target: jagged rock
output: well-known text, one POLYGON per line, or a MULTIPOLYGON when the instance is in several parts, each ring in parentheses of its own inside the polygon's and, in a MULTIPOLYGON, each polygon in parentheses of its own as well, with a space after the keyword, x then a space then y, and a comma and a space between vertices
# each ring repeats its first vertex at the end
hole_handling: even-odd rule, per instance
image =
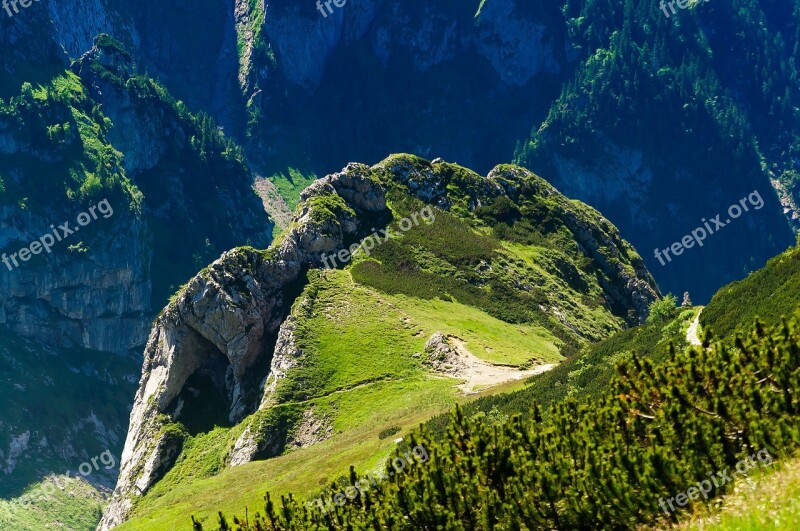
POLYGON ((255 435, 249 425, 237 440, 229 455, 229 466, 234 467, 251 462, 258 451, 259 446, 255 435))
POLYGON ((264 383, 264 389, 259 409, 265 409, 274 403, 273 399, 274 393, 280 380, 284 379, 290 370, 295 367, 300 363, 300 359, 303 355, 303 351, 296 346, 294 332, 296 328, 296 319, 291 314, 283 324, 280 329, 273 356, 270 367, 270 371, 264 383))

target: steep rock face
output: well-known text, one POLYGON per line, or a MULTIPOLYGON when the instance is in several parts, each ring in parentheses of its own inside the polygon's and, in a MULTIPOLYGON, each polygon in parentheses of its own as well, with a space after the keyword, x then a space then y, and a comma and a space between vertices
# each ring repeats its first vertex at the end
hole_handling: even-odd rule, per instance
MULTIPOLYGON (((119 452, 133 393, 123 389, 136 383, 140 357, 156 312, 185 280, 225 249, 248 243, 265 247, 271 239, 271 223, 250 188, 251 177, 239 149, 223 136, 210 118, 193 116, 159 84, 135 71, 134 60, 119 43, 104 37, 67 72, 62 51, 51 57, 56 69, 37 69, 43 78, 23 78, 17 86, 6 80, 20 67, 3 58, 0 85, 4 92, 0 122, 0 249, 11 265, 0 262, 0 351, 3 364, 12 367, 2 377, 9 382, 25 382, 0 394, 0 401, 9 407, 0 413, 0 461, 9 476, 5 486, 39 479, 44 472, 60 473, 107 449, 119 452), (113 210, 55 244, 52 249, 14 267, 11 256, 66 222, 75 230, 77 217, 105 197, 113 210), (92 393, 60 393, 59 413, 43 418, 41 404, 27 395, 50 396, 53 385, 61 389, 66 383, 92 393), (31 433, 31 444, 9 462, 10 438, 31 433), (19 337, 39 340, 26 351, 14 346, 19 337), (98 430, 80 420, 96 414, 102 424, 98 430)), ((0 28, 0 39, 10 38, 36 64, 49 48, 35 33, 45 27, 36 8, 41 2, 0 28), (43 23, 29 27, 30 20, 43 23)), ((78 43, 84 34, 76 22, 74 42, 78 43)))
POLYGON ((154 168, 170 146, 164 139, 182 135, 181 130, 154 106, 146 106, 134 101, 134 94, 107 80, 93 69, 94 65, 98 65, 127 81, 134 74, 133 59, 126 52, 109 47, 93 45, 73 67, 89 90, 94 100, 102 103, 104 112, 111 120, 114 126, 109 132, 109 141, 124 154, 123 164, 129 174, 154 168))
MULTIPOLYGON (((56 41, 63 46, 69 56, 74 58, 78 57, 91 48, 95 37, 101 33, 108 33, 114 30, 113 13, 106 8, 107 0, 73 0, 68 2, 47 2, 47 7, 56 41)), ((121 27, 116 33, 123 31, 128 34, 132 40, 139 41, 134 29, 129 27, 121 27)))
POLYGON ((297 145, 313 145, 304 163, 317 172, 344 164, 348 160, 377 160, 388 152, 411 152, 431 158, 442 155, 487 172, 496 161, 507 159, 516 140, 530 130, 530 115, 545 113, 543 95, 552 89, 548 81, 557 77, 571 61, 558 7, 552 4, 539 8, 517 0, 492 0, 476 5, 427 1, 374 0, 350 3, 321 14, 314 2, 303 4, 281 0, 266 5, 260 31, 250 29, 255 15, 249 14, 242 30, 252 39, 241 62, 244 95, 249 103, 248 146, 253 164, 271 171, 274 166, 299 165, 297 159, 287 160, 283 153, 297 145), (397 108, 387 108, 381 101, 403 101, 397 108), (296 125, 311 121, 318 125, 312 131, 296 125), (359 116, 358 120, 342 120, 342 116, 359 116), (498 127, 497 116, 503 116, 503 127, 498 127), (380 149, 372 150, 379 138, 380 149))
POLYGON ((224 391, 227 397, 229 421, 235 422, 254 410, 260 402, 259 380, 248 380, 247 370, 262 356, 271 356, 272 340, 286 316, 292 301, 284 299, 285 294, 307 266, 321 266, 321 255, 342 249, 346 237, 353 237, 359 228, 356 212, 378 212, 387 209, 382 189, 367 176, 367 167, 352 165, 344 171, 317 182, 305 195, 305 201, 321 200, 333 207, 303 208, 280 244, 265 252, 244 248, 226 253, 206 270, 195 277, 158 319, 150 335, 146 349, 142 377, 131 415, 129 434, 123 454, 119 482, 111 504, 104 515, 99 529, 108 529, 124 521, 130 509, 133 497, 142 494, 159 478, 174 453, 165 434, 160 432, 164 422, 159 415, 172 411, 173 419, 180 419, 181 402, 175 403, 188 379, 206 364, 219 360, 225 368, 224 391), (325 209, 324 216, 317 216, 319 209, 325 209))
POLYGON ((373 17, 379 0, 367 0, 352 11, 337 9, 325 18, 319 13, 313 3, 301 4, 286 2, 270 3, 267 9, 264 28, 265 36, 273 49, 283 74, 293 84, 308 88, 317 86, 323 74, 328 58, 336 47, 349 33, 350 39, 359 37, 373 17))
MULTIPOLYGON (((152 253, 147 240, 147 224, 126 204, 115 204, 113 217, 93 221, 99 226, 95 236, 85 241, 90 252, 59 252, 43 255, 41 260, 24 263, 10 271, 5 265, 0 270, 0 323, 23 336, 36 338, 49 344, 66 347, 76 345, 89 349, 122 354, 143 343, 147 336, 148 324, 145 316, 150 310, 151 284, 149 266, 152 253)), ((31 242, 52 231, 50 225, 64 223, 63 219, 31 214, 17 206, 0 206, 0 242, 31 242)), ((60 243, 62 247, 81 243, 81 238, 60 243)), ((70 227, 76 225, 73 219, 69 219, 70 227)))
POLYGON ((315 88, 321 79, 328 59, 339 46, 347 46, 366 36, 375 55, 385 65, 393 54, 408 50, 417 70, 423 72, 460 54, 468 53, 474 49, 489 60, 502 81, 516 86, 523 85, 537 73, 544 70, 555 72, 559 68, 547 28, 522 3, 515 0, 493 0, 486 3, 479 13, 472 13, 466 6, 457 10, 435 3, 421 2, 411 3, 394 0, 367 0, 357 3, 350 3, 329 13, 325 8, 322 14, 314 4, 300 6, 284 1, 269 3, 264 23, 265 37, 274 48, 280 68, 291 83, 309 88, 315 88))
MULTIPOLYGON (((111 197, 112 217, 94 221, 85 231, 54 247, 54 251, 11 271, 6 265, 0 269, 0 323, 27 337, 36 337, 54 346, 77 346, 119 354, 138 353, 145 343, 153 311, 151 299, 165 300, 169 285, 179 285, 196 267, 189 263, 184 278, 174 264, 187 262, 170 239, 179 232, 181 245, 193 244, 192 253, 207 252, 247 242, 266 247, 270 240, 271 225, 257 199, 249 192, 250 177, 245 166, 231 159, 207 160, 214 149, 222 151, 222 147, 195 146, 203 124, 176 105, 164 90, 134 71, 132 57, 117 43, 105 37, 73 65, 81 81, 68 76, 62 83, 71 83, 74 91, 87 90, 70 101, 61 94, 22 115, 0 119, 0 161, 8 191, 0 199, 0 247, 10 255, 67 220, 74 228, 76 217, 90 201, 67 201, 55 190, 51 197, 31 196, 30 180, 52 172, 54 180, 83 170, 96 170, 99 143, 109 159, 108 168, 124 183, 127 177, 144 192, 144 198, 118 195, 111 197), (173 272, 156 278, 160 285, 154 285, 151 267, 173 272), (210 201, 203 193, 203 187, 213 188, 217 195, 210 201), (175 220, 197 219, 201 223, 173 225, 175 220), (62 132, 59 140, 48 132, 55 126, 62 132), (95 120, 98 125, 86 128, 82 120, 95 120), (87 118, 74 119, 72 112, 86 113, 87 118), (26 207, 30 197, 40 208, 26 207), (49 167, 43 172, 36 170, 40 163, 49 167), (28 124, 28 130, 20 130, 20 122, 28 124)), ((216 128, 206 127, 202 134, 218 135, 216 128)), ((218 138, 207 138, 205 142, 224 143, 218 138)), ((74 189, 66 196, 75 197, 74 189)))

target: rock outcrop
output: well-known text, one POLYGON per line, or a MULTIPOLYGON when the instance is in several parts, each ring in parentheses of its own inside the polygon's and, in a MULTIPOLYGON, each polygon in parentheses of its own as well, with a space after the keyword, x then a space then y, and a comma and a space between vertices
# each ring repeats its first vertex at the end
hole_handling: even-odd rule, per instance
MULTIPOLYGON (((261 403, 261 379, 248 377, 247 370, 262 356, 272 357, 279 330, 293 302, 286 297, 305 269, 322 266, 321 255, 338 251, 361 230, 358 214, 383 212, 387 209, 383 190, 370 176, 367 166, 351 165, 342 172, 318 181, 302 195, 307 204, 319 200, 314 209, 307 206, 300 210, 281 242, 266 251, 242 248, 228 252, 189 282, 157 320, 148 340, 140 385, 131 415, 129 432, 122 458, 119 482, 111 504, 104 515, 99 529, 110 529, 126 519, 134 497, 143 494, 159 478, 174 451, 165 432, 163 415, 171 414, 170 420, 180 420, 182 408, 180 395, 190 377, 207 366, 223 367, 224 377, 220 383, 227 398, 228 420, 235 423, 261 403), (324 208, 326 216, 316 215, 324 208)), ((241 451, 254 446, 245 435, 239 447, 241 451)), ((233 461, 240 464, 242 457, 235 457, 233 461)))
MULTIPOLYGON (((656 284, 641 258, 620 235, 616 227, 594 209, 576 201, 570 200, 549 183, 528 170, 517 166, 502 165, 495 167, 485 179, 472 172, 468 172, 469 176, 460 186, 468 208, 475 209, 484 205, 494 198, 504 195, 514 201, 533 196, 549 198, 557 203, 556 213, 571 231, 581 249, 601 266, 605 276, 601 281, 606 292, 616 310, 631 309, 633 313, 629 317, 630 324, 644 322, 648 314, 649 304, 658 298, 658 292, 653 288, 656 284), (629 268, 623 264, 622 256, 630 264, 629 268)), ((392 175, 395 180, 407 188, 408 192, 423 201, 448 211, 451 207, 453 200, 447 189, 447 182, 442 176, 439 166, 404 157, 391 157, 378 165, 379 170, 392 175)))
MULTIPOLYGON (((659 296, 652 280, 636 254, 602 216, 585 206, 569 201, 546 182, 524 169, 500 165, 485 178, 449 163, 432 164, 416 157, 398 154, 371 168, 361 164, 349 164, 343 171, 316 181, 302 193, 300 206, 283 239, 264 252, 249 247, 232 249, 192 279, 175 297, 154 324, 145 352, 141 380, 134 404, 117 487, 99 528, 107 531, 127 519, 135 498, 142 495, 170 469, 181 450, 182 439, 174 434, 176 423, 182 423, 192 432, 192 400, 211 401, 220 398, 225 417, 213 421, 239 430, 225 461, 228 466, 237 466, 256 459, 274 456, 286 447, 310 445, 329 436, 331 427, 311 410, 301 410, 279 428, 265 420, 280 404, 276 390, 293 370, 304 363, 306 353, 297 345, 298 322, 314 314, 314 297, 301 290, 308 269, 325 267, 322 257, 342 250, 389 221, 392 215, 385 198, 390 189, 446 210, 454 209, 456 203, 475 212, 501 196, 522 202, 543 203, 573 232, 580 254, 597 264, 606 287, 605 293, 619 318, 631 311, 633 322, 645 317, 648 304, 659 296)), ((437 372, 454 373, 465 367, 451 341, 436 333, 426 345, 427 360, 437 372)))
MULTIPOLYGON (((17 333, 55 346, 68 347, 77 345, 88 349, 124 354, 145 342, 149 328, 147 316, 150 311, 151 282, 149 268, 152 251, 148 244, 146 222, 126 204, 110 204, 114 210, 113 217, 96 219, 94 235, 88 238, 75 236, 72 240, 63 242, 52 254, 43 254, 41 260, 24 263, 12 270, 0 264, 0 323, 17 333), (85 243, 90 252, 64 252, 64 247, 85 243)), ((33 213, 16 205, 0 205, 0 247, 10 244, 12 252, 52 231, 50 226, 68 221, 73 227, 80 210, 53 209, 48 214, 33 213)))

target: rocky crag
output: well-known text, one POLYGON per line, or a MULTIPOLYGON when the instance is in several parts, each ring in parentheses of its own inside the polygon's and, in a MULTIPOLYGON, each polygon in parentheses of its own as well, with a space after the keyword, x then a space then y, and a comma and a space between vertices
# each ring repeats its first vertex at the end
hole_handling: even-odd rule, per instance
MULTIPOLYGON (((449 213, 464 207, 471 213, 500 198, 522 201, 526 198, 541 198, 570 228, 583 255, 597 263, 607 299, 606 306, 637 323, 646 317, 648 305, 659 296, 653 280, 638 257, 612 226, 597 213, 562 196, 546 182, 521 168, 502 165, 483 178, 449 163, 431 163, 414 157, 397 155, 374 167, 351 163, 343 171, 321 179, 305 190, 293 222, 280 241, 264 252, 247 247, 229 251, 195 277, 175 297, 158 318, 148 340, 140 384, 134 404, 117 487, 98 529, 111 529, 128 518, 136 498, 143 495, 174 465, 187 430, 193 431, 192 408, 200 408, 197 399, 201 375, 209 384, 199 401, 221 397, 226 425, 247 424, 233 443, 226 459, 229 466, 276 455, 293 440, 287 429, 266 423, 255 413, 267 411, 276 404, 275 389, 305 355, 295 342, 298 315, 293 312, 311 312, 313 303, 305 299, 295 304, 307 271, 323 267, 322 256, 340 251, 392 218, 387 196, 399 192, 449 213), (455 173, 464 176, 455 196, 453 186, 455 173)), ((309 410, 293 419, 295 425, 320 424, 309 410)), ((317 425, 313 433, 324 431, 317 425)))

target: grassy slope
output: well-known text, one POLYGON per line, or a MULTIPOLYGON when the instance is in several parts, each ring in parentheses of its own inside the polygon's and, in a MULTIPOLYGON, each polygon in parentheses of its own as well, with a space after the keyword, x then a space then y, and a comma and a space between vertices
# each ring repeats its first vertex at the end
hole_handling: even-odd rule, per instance
POLYGON ((800 247, 793 247, 770 260, 764 268, 752 273, 744 280, 727 285, 719 290, 702 313, 700 321, 703 329, 711 328, 717 337, 728 337, 747 330, 748 324, 759 318, 766 323, 774 323, 787 314, 787 309, 795 307, 800 299, 800 247))
POLYGON ((312 173, 307 175, 295 168, 290 167, 284 172, 279 172, 267 177, 274 184, 281 196, 286 202, 290 209, 294 209, 300 201, 300 195, 302 191, 316 180, 317 176, 312 173))
MULTIPOLYGON (((507 418, 514 414, 529 414, 531 401, 546 406, 559 402, 570 395, 589 400, 599 397, 615 373, 615 365, 635 354, 657 362, 666 359, 671 344, 678 350, 686 346, 686 330, 696 314, 696 309, 675 310, 675 316, 666 322, 648 324, 623 331, 601 342, 588 345, 579 352, 569 357, 551 371, 531 378, 528 386, 505 394, 498 394, 481 398, 464 406, 463 411, 468 416, 487 414, 493 418, 507 418)), ((450 413, 445 413, 430 420, 427 424, 428 430, 442 437, 450 420, 450 413)))
MULTIPOLYGON (((96 456, 108 449, 98 438, 91 423, 85 421, 92 413, 105 424, 105 428, 116 431, 117 440, 112 442, 112 450, 116 455, 121 451, 123 422, 130 407, 128 400, 134 391, 138 363, 129 359, 81 349, 52 349, 5 331, 0 331, 0 403, 3 407, 2 430, 0 434, 0 449, 8 449, 11 436, 17 436, 26 431, 31 430, 30 447, 38 444, 43 436, 53 445, 68 440, 75 450, 89 456, 96 456), (31 426, 31 419, 39 420, 31 426), (98 386, 98 379, 105 383, 98 386)), ((17 497, 30 484, 39 480, 44 471, 59 471, 64 473, 71 467, 77 467, 73 459, 65 460, 53 456, 34 461, 22 460, 12 476, 4 476, 0 486, 0 496, 17 497)))
MULTIPOLYGON (((685 338, 686 329, 696 315, 697 309, 677 310, 674 317, 668 323, 650 324, 622 331, 603 341, 587 346, 579 353, 569 357, 555 369, 534 379, 531 387, 503 396, 495 396, 474 402, 464 409, 467 414, 487 413, 495 409, 504 414, 525 410, 525 404, 533 400, 545 405, 559 401, 566 396, 573 395, 590 399, 597 396, 604 388, 613 374, 616 363, 636 353, 658 362, 666 359, 671 343, 678 351, 687 346, 685 338)), ((800 247, 794 247, 774 258, 762 269, 751 274, 747 278, 721 288, 701 314, 702 330, 711 330, 716 338, 732 338, 738 333, 746 333, 756 317, 768 324, 778 323, 782 316, 787 316, 797 307, 800 300, 800 247)), ((447 415, 431 420, 430 426, 435 430, 443 428, 447 422, 447 415)))
MULTIPOLYGON (((513 227, 490 217, 503 214, 499 204, 477 216, 469 212, 456 182, 479 182, 482 177, 452 164, 440 169, 453 183, 454 215, 437 210, 434 224, 422 223, 405 232, 398 229, 399 220, 420 211, 425 205, 395 189, 388 196, 393 215, 390 239, 376 247, 368 258, 361 253, 341 271, 309 272, 307 288, 294 304, 297 346, 305 352, 300 366, 292 369, 276 390, 281 410, 291 425, 303 410, 310 410, 333 427, 333 439, 303 449, 283 452, 279 457, 226 471, 226 456, 246 423, 189 438, 175 467, 143 498, 137 501, 133 520, 120 529, 165 529, 184 524, 188 510, 205 522, 220 509, 241 513, 243 505, 261 511, 264 491, 310 495, 346 473, 350 462, 368 469, 379 466, 394 446, 391 440, 465 400, 454 387, 460 382, 429 374, 417 354, 435 331, 460 337, 475 356, 492 362, 524 368, 533 361, 553 364, 591 339, 606 337, 624 326, 623 319, 605 308, 596 264, 578 249, 569 230, 549 212, 559 210, 552 199, 530 194, 525 223, 513 227), (376 436, 382 429, 400 427, 399 435, 381 440, 376 436), (563 319, 554 315, 553 307, 561 310, 563 319), (539 227, 537 215, 545 219, 539 227)), ((490 390, 485 395, 520 388, 518 382, 490 390)), ((274 435, 274 421, 264 431, 274 435)))
POLYGON ((356 284, 347 271, 328 271, 324 278, 317 272, 310 273, 310 284, 301 300, 314 292, 312 317, 300 321, 302 344, 309 362, 291 375, 278 390, 287 402, 300 401, 314 409, 316 415, 330 420, 334 438, 304 449, 290 451, 277 458, 245 465, 209 478, 196 471, 218 472, 225 452, 240 431, 219 428, 188 443, 192 449, 183 456, 176 467, 141 501, 136 513, 139 517, 119 529, 166 529, 185 524, 187 511, 206 506, 213 510, 193 513, 201 520, 214 516, 216 507, 239 513, 244 505, 260 511, 264 491, 279 493, 296 492, 312 493, 347 473, 347 463, 359 463, 365 470, 376 469, 394 448, 393 439, 415 428, 418 424, 464 400, 455 389, 456 380, 429 376, 419 360, 412 357, 435 331, 461 330, 467 345, 481 337, 481 347, 472 351, 481 358, 489 345, 493 356, 510 363, 527 361, 538 348, 542 348, 541 360, 549 363, 560 359, 552 344, 554 338, 537 326, 508 325, 476 309, 454 302, 433 301, 431 308, 427 302, 401 295, 390 296, 356 284), (378 432, 391 427, 400 427, 398 435, 381 440, 378 432), (482 336, 483 330, 493 330, 495 335, 482 336))
MULTIPOLYGON (((0 403, 3 407, 0 448, 9 449, 10 437, 31 431, 30 446, 35 446, 43 437, 52 445, 68 441, 75 450, 86 456, 96 456, 109 449, 116 455, 120 454, 125 426, 121 421, 126 418, 130 407, 128 399, 134 391, 138 366, 133 360, 80 349, 51 349, 4 331, 0 331, 0 403), (98 437, 94 425, 86 421, 92 413, 117 436, 109 448, 98 437), (98 384, 98 379, 112 383, 98 384), (32 426, 31 419, 39 419, 32 426)), ((82 459, 78 457, 68 460, 42 453, 37 460, 21 460, 13 475, 4 475, 0 487, 0 501, 0 529, 11 531, 37 531, 50 524, 68 529, 89 531, 95 528, 108 495, 85 481, 75 480, 77 465, 82 459), (64 485, 66 472, 70 471, 72 479, 67 479, 65 490, 58 489, 50 500, 38 500, 41 485, 53 482, 52 476, 42 477, 49 471, 59 472, 58 484, 64 485)), ((110 475, 102 479, 106 484, 113 484, 114 476, 110 475)))
POLYGON ((49 476, 38 483, 31 485, 23 495, 9 500, 0 500, 0 527, 5 531, 39 531, 43 529, 66 529, 74 531, 91 531, 95 529, 103 508, 110 493, 101 491, 83 480, 61 476, 49 476), (43 485, 46 491, 53 494, 43 494, 43 485))
POLYGON ((737 480, 731 493, 720 500, 718 505, 699 510, 679 525, 665 528, 672 529, 723 531, 782 531, 796 528, 800 520, 800 458, 795 457, 776 462, 770 469, 753 471, 746 480, 737 480))

